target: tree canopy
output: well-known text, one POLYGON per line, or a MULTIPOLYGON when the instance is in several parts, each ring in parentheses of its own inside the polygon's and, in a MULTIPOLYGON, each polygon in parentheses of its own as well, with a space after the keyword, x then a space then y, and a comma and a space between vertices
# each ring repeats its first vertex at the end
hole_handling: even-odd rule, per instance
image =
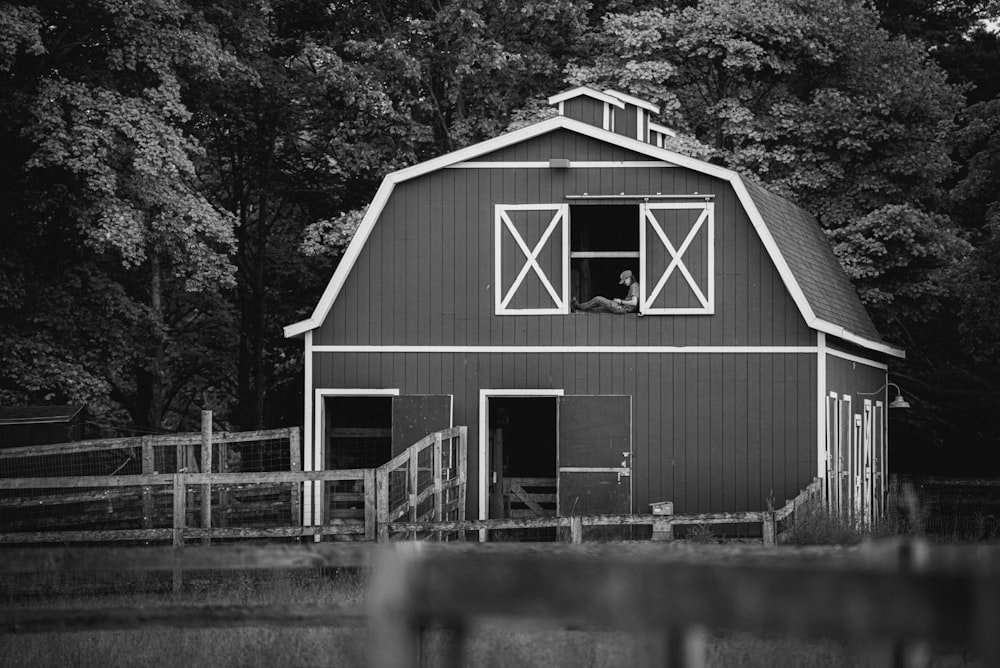
POLYGON ((496 0, 256 0, 0 1, 0 141, 6 152, 0 171, 5 196, 0 202, 0 403, 88 402, 98 421, 144 431, 190 427, 200 408, 213 408, 222 424, 248 428, 297 423, 301 420, 301 349, 281 337, 281 326, 307 315, 385 173, 498 134, 543 114, 545 97, 578 83, 618 89, 662 105, 660 122, 679 131, 674 148, 737 170, 806 207, 819 218, 846 270, 886 336, 907 347, 912 357, 900 371, 943 416, 956 415, 933 379, 945 376, 976 387, 995 410, 999 377, 1000 206, 995 184, 1000 182, 1000 43, 993 29, 1000 7, 991 0, 752 0, 496 0))

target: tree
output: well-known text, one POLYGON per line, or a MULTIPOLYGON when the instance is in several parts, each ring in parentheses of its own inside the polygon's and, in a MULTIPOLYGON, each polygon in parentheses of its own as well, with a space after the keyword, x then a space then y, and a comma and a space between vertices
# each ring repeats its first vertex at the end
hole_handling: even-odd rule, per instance
POLYGON ((201 148, 184 129, 191 116, 180 100, 184 84, 214 78, 228 59, 200 15, 180 0, 151 0, 124 5, 107 0, 71 4, 3 4, 0 10, 6 30, 0 42, 4 145, 11 148, 11 159, 3 166, 3 180, 12 194, 0 210, 5 237, 16 241, 5 248, 4 274, 15 295, 39 294, 43 299, 13 298, 4 302, 5 344, 15 355, 20 365, 5 368, 3 383, 10 395, 24 400, 64 396, 80 399, 116 396, 138 426, 161 429, 180 380, 167 364, 176 344, 173 316, 191 312, 181 295, 207 294, 232 282, 233 268, 228 258, 235 242, 231 217, 208 202, 195 187, 195 161, 201 148))
MULTIPOLYGON (((857 2, 704 0, 695 3, 606 16, 590 50, 597 55, 570 68, 572 82, 621 87, 662 104, 666 123, 687 133, 712 148, 711 159, 760 180, 809 209, 829 231, 841 231, 839 249, 846 253, 864 250, 849 242, 860 230, 895 224, 885 206, 907 207, 919 218, 929 214, 952 167, 944 139, 962 99, 959 91, 947 83, 945 75, 916 45, 893 37, 878 27, 878 14, 857 2)), ((935 266, 952 261, 961 242, 947 218, 938 216, 923 230, 938 239, 924 250, 939 255, 927 260, 935 266)), ((885 298, 901 286, 868 284, 879 297, 870 303, 883 323, 899 315, 892 310, 901 301, 885 298)), ((898 258, 868 255, 863 262, 886 262, 865 270, 869 281, 893 274, 898 258)), ((930 295, 942 288, 920 279, 906 288, 930 295)), ((846 266, 862 260, 846 255, 841 257, 846 266)))

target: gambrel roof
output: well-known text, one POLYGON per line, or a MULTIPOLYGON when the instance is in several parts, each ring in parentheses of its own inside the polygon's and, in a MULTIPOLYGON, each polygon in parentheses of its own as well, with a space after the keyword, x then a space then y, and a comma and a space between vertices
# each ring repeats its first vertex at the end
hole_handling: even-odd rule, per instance
POLYGON ((285 337, 298 336, 317 328, 323 323, 377 222, 396 185, 446 167, 470 160, 557 130, 565 130, 647 156, 653 160, 688 169, 728 182, 734 190, 791 297, 808 326, 869 350, 901 358, 905 356, 904 351, 883 341, 840 265, 817 220, 804 210, 730 170, 563 116, 557 116, 393 173, 386 176, 311 316, 284 329, 285 337))
POLYGON ((881 337, 834 254, 821 227, 811 214, 789 201, 768 191, 753 181, 745 179, 744 184, 772 235, 813 312, 815 319, 829 325, 826 329, 816 328, 849 340, 854 336, 879 342, 881 337), (844 333, 836 333, 838 325, 844 333))

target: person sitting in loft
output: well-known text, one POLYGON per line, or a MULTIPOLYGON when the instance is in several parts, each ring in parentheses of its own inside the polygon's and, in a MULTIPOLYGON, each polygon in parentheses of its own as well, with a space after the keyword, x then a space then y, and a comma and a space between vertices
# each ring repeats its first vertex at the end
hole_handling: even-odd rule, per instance
POLYGON ((597 296, 581 304, 574 296, 571 301, 572 311, 582 311, 612 313, 617 314, 634 313, 638 311, 639 297, 639 286, 631 270, 624 270, 620 275, 620 284, 628 287, 626 298, 619 298, 609 299, 601 296, 597 296))

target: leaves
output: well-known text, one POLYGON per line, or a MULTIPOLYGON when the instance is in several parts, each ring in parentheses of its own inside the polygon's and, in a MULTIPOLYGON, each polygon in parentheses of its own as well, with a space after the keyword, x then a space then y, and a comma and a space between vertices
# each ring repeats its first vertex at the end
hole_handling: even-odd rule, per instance
POLYGON ((949 294, 949 284, 972 249, 971 245, 957 232, 946 217, 921 211, 909 205, 888 205, 830 233, 834 249, 847 273, 856 286, 863 301, 878 312, 893 312, 895 318, 911 323, 925 323, 937 316, 943 299, 949 294))

